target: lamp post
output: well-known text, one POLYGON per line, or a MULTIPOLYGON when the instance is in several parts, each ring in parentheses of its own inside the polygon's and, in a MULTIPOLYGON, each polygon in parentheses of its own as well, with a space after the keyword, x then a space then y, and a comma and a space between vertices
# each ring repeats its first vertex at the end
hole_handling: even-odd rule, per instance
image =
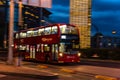
POLYGON ((10 0, 10 8, 9 12, 10 10, 9 21, 9 39, 8 52, 8 59, 7 63, 9 64, 13 64, 13 48, 12 50, 13 46, 13 35, 14 21, 14 0, 10 0))
POLYGON ((19 3, 19 16, 18 20, 19 30, 21 26, 22 28, 23 23, 22 22, 22 0, 19 0, 18 5, 19 3))

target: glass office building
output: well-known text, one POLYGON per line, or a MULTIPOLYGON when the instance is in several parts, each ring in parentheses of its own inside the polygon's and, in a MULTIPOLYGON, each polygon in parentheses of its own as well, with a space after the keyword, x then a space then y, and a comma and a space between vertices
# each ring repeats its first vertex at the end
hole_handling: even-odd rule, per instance
MULTIPOLYGON (((40 9, 42 8, 32 6, 24 5, 22 7, 22 21, 23 23, 21 27, 18 26, 19 11, 18 13, 19 9, 18 5, 16 2, 14 5, 14 31, 19 31, 17 30, 29 28, 38 27, 42 24, 45 24, 45 21, 47 22, 49 22, 46 20, 49 20, 49 15, 52 14, 51 12, 44 8, 40 9), (41 21, 41 19, 44 20, 44 22, 41 21), (42 12, 42 15, 39 14, 42 12)), ((11 0, 0 0, 0 33, 1 31, 0 36, 1 36, 0 41, 0 48, 3 47, 4 47, 3 42, 7 40, 8 38, 9 21, 9 13, 10 15, 9 9, 10 5, 9 7, 9 1, 11 0)))
POLYGON ((80 48, 90 48, 91 42, 91 37, 90 39, 91 33, 91 0, 70 0, 70 23, 75 25, 79 28, 80 34, 80 48))

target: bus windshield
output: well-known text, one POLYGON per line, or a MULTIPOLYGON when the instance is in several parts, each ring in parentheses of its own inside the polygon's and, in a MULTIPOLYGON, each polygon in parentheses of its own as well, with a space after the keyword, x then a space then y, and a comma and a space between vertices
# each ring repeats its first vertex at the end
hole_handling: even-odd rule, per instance
POLYGON ((79 44, 77 43, 60 43, 60 44, 59 48, 60 52, 64 52, 66 54, 76 54, 79 50, 79 44))
POLYGON ((61 25, 60 28, 61 34, 78 34, 78 32, 76 28, 72 26, 65 25, 61 25))
POLYGON ((59 48, 60 52, 64 52, 66 54, 76 54, 79 50, 79 34, 77 28, 73 26, 69 25, 61 25, 60 28, 61 35, 60 44, 60 50, 59 48))

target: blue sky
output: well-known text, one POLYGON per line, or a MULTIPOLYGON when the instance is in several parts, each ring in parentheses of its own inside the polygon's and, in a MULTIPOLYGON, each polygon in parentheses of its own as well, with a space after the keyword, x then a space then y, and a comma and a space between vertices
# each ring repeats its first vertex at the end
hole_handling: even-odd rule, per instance
POLYGON ((69 23, 69 3, 70 5, 69 0, 52 0, 52 8, 50 10, 53 14, 52 13, 51 17, 54 22, 57 22, 60 23, 58 22, 63 23, 69 23))
MULTIPOLYGON (((105 35, 111 35, 112 30, 116 30, 118 33, 119 35, 120 33, 120 0, 93 0, 92 3, 92 23, 96 25, 99 29, 99 31, 103 33, 105 35)), ((94 29, 91 30, 94 32, 94 29)))
MULTIPOLYGON (((116 30, 120 35, 120 0, 92 0, 92 24, 96 25, 101 33, 104 35, 111 35, 112 30, 116 30)), ((69 6, 69 0, 52 0, 52 4, 53 4, 51 9, 50 10, 53 14, 52 13, 51 18, 54 22, 65 23, 69 23, 69 9, 70 11, 69 6)), ((95 29, 96 28, 92 27, 92 34, 96 33, 95 29)))

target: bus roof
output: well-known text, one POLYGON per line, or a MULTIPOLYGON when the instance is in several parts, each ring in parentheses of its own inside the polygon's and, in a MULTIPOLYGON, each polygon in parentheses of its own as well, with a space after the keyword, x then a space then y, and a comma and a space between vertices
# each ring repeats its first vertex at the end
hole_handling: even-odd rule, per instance
POLYGON ((36 30, 40 28, 45 28, 46 27, 58 25, 56 26, 65 25, 66 25, 75 27, 76 26, 72 24, 60 23, 56 23, 54 24, 50 24, 45 26, 41 26, 33 28, 31 28, 27 29, 14 32, 15 33, 24 32, 29 31, 36 30))

